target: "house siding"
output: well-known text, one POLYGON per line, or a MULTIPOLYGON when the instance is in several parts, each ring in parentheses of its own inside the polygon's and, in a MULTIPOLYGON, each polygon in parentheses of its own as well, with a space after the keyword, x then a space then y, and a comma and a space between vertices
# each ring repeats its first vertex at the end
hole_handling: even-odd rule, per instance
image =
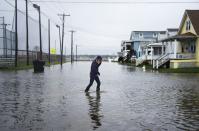
POLYGON ((160 35, 161 35, 161 39, 164 34, 166 37, 166 32, 162 31, 132 31, 130 39, 130 40, 134 41, 132 43, 132 49, 134 49, 136 53, 136 57, 140 57, 142 54, 141 48, 140 47, 141 45, 145 45, 159 41, 158 40, 160 35), (139 35, 142 34, 142 36, 139 35), (153 35, 156 34, 156 36, 153 35))
POLYGON ((171 60, 170 63, 170 68, 175 68, 173 69, 180 68, 194 67, 197 67, 198 62, 194 59, 190 60, 171 60))
MULTIPOLYGON (((197 38, 196 43, 196 59, 199 64, 199 38, 197 38)), ((199 65, 198 64, 198 66, 199 66, 199 65)))
POLYGON ((186 21, 190 20, 188 16, 186 14, 185 19, 186 20, 184 20, 182 28, 179 33, 182 34, 189 32, 193 33, 193 34, 197 35, 191 22, 190 30, 188 32, 186 29, 186 21))

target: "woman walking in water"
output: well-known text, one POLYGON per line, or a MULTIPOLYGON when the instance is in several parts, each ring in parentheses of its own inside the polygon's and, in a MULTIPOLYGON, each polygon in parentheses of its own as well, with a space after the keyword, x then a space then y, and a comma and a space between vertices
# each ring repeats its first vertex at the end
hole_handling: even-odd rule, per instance
POLYGON ((95 80, 97 84, 97 86, 96 91, 100 91, 100 85, 101 83, 99 77, 97 76, 101 74, 99 73, 98 69, 102 62, 102 57, 101 56, 97 56, 95 60, 92 62, 91 67, 90 76, 90 80, 89 84, 85 90, 85 92, 88 92, 94 81, 95 80))

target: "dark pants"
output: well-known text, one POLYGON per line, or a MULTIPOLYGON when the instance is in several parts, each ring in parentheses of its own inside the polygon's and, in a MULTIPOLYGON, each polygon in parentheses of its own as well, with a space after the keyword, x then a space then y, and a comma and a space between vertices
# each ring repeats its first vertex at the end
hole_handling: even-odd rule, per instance
POLYGON ((97 89, 95 90, 99 91, 100 89, 100 85, 101 83, 98 76, 90 76, 90 82, 86 89, 85 90, 86 92, 89 91, 89 90, 92 85, 94 81, 95 80, 97 84, 97 89))

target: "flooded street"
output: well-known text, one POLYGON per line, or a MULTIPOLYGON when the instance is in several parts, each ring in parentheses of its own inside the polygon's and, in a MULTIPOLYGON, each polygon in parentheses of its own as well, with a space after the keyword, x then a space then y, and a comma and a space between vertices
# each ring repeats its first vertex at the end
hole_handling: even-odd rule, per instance
POLYGON ((45 68, 45 73, 41 74, 34 74, 33 70, 10 72, 0 71, 0 131, 25 131, 29 130, 38 131, 87 131, 91 130, 108 131, 128 131, 151 130, 155 131, 164 130, 168 130, 172 131, 179 130, 195 130, 199 129, 199 74, 166 74, 149 71, 143 72, 141 68, 137 68, 129 66, 120 65, 116 63, 108 63, 104 62, 100 67, 101 90, 99 94, 95 92, 96 87, 96 83, 91 87, 89 93, 83 93, 89 81, 90 62, 79 62, 71 65, 70 63, 64 64, 63 69, 58 65, 45 68))

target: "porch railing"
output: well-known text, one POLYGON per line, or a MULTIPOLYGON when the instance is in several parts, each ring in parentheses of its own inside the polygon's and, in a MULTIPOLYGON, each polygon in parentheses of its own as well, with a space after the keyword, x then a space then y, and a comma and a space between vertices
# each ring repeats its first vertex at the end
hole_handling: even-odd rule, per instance
POLYGON ((176 56, 177 59, 194 59, 195 57, 195 53, 178 53, 176 56))
POLYGON ((167 62, 171 59, 195 59, 195 54, 193 53, 186 53, 188 54, 182 53, 177 53, 176 55, 173 53, 168 53, 166 54, 165 54, 154 60, 153 61, 153 68, 156 69, 157 69, 161 66, 167 62))
POLYGON ((161 66, 166 63, 170 60, 170 55, 172 55, 172 53, 169 53, 165 54, 154 60, 153 61, 153 69, 157 69, 161 66))

